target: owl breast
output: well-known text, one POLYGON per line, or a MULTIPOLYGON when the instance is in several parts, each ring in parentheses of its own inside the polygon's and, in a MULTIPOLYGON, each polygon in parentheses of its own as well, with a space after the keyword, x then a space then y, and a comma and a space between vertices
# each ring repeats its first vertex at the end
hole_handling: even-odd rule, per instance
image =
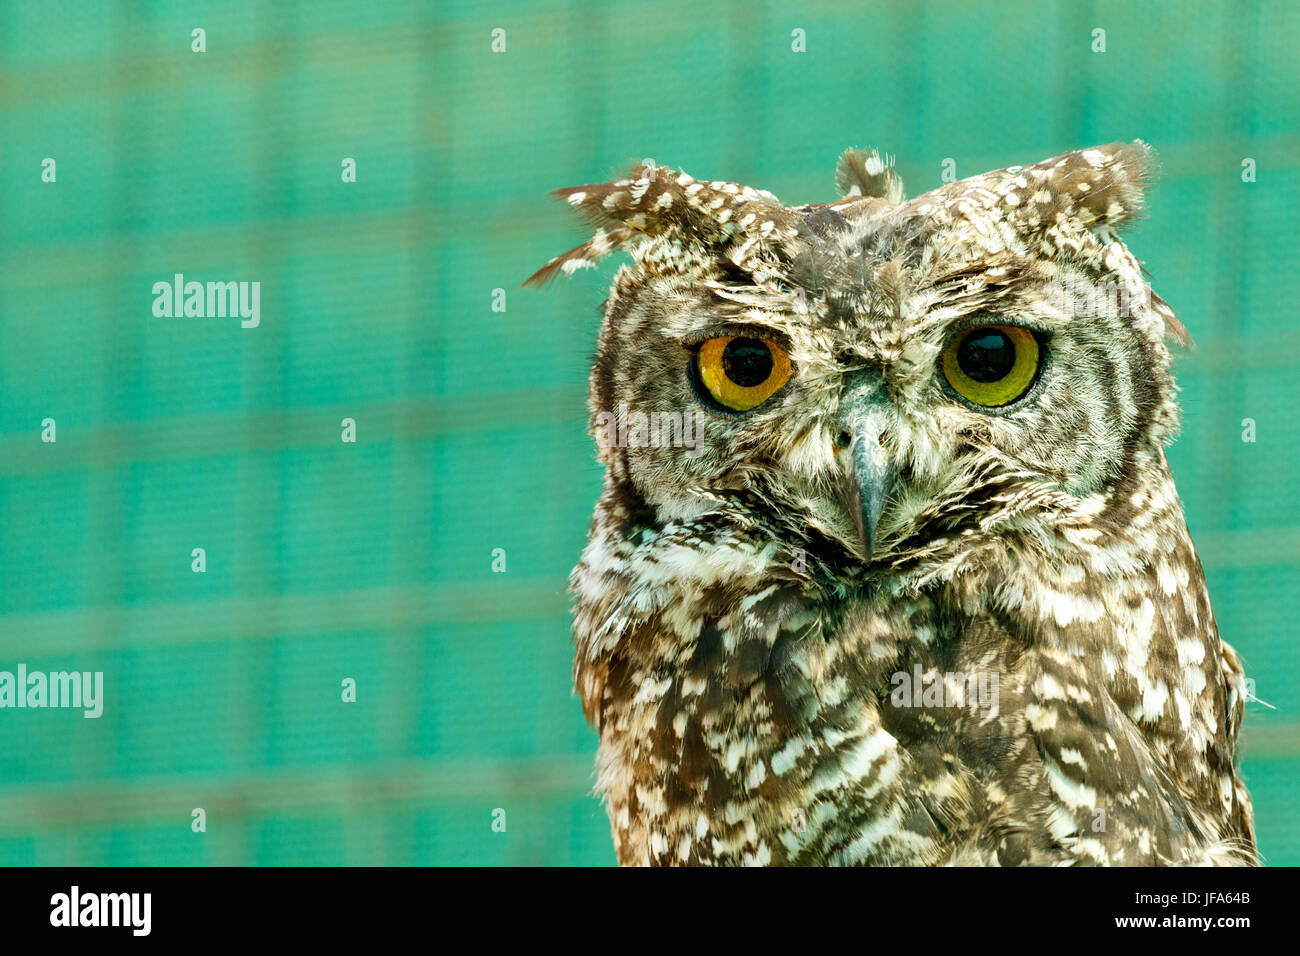
MULTIPOLYGON (((704 622, 675 673, 623 660, 611 670, 602 699, 600 784, 608 800, 620 862, 628 864, 936 864, 973 851, 976 835, 997 829, 998 808, 990 803, 987 783, 1011 779, 1023 761, 1022 722, 1000 705, 1020 695, 1013 664, 993 641, 967 640, 961 650, 941 646, 933 602, 921 599, 877 609, 868 600, 849 601, 829 620, 823 611, 813 615, 794 597, 774 587, 752 596, 743 612, 704 622), (969 768, 983 766, 983 779, 969 768)), ((992 858, 1001 850, 1009 862, 1034 850, 1020 835, 1010 834, 1008 842, 979 851, 992 858)), ((1025 803, 1030 789, 1018 786, 1016 802, 1025 803)))
POLYGON ((1220 650, 1197 566, 1184 582, 1190 597, 1172 606, 1164 590, 1177 576, 1166 561, 1113 579, 1091 577, 1065 562, 1051 578, 1008 555, 1003 546, 962 545, 960 571, 921 588, 898 589, 896 574, 840 580, 829 590, 791 577, 784 552, 753 529, 703 540, 688 531, 627 538, 621 520, 599 521, 573 580, 578 594, 576 684, 600 737, 597 788, 607 802, 619 861, 637 865, 1008 865, 1212 863, 1245 861, 1241 850, 1251 833, 1248 801, 1216 740, 1240 712, 1224 695, 1220 650), (1195 698, 1163 696, 1164 654, 1181 654, 1195 698), (1093 628, 1096 606, 1136 606, 1124 627, 1093 628))

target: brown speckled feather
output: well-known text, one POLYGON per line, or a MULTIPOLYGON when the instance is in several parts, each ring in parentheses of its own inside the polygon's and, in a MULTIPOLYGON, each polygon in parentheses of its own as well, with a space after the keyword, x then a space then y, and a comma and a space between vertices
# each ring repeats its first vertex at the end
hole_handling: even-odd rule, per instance
POLYGON ((1141 210, 1150 163, 1145 145, 1109 145, 962 180, 906 202, 891 166, 872 152, 847 153, 837 175, 843 198, 828 204, 785 207, 769 193, 643 164, 621 181, 559 191, 600 229, 593 239, 547 264, 533 279, 582 268, 618 247, 632 254, 611 288, 591 382, 592 423, 607 474, 585 552, 573 575, 576 691, 600 738, 596 786, 608 807, 621 864, 1238 865, 1256 863, 1251 803, 1234 765, 1246 693, 1242 664, 1217 632, 1202 572, 1164 454, 1179 420, 1167 340, 1189 345, 1187 331, 1149 285, 1117 233, 1141 210), (1030 386, 997 407, 957 395, 943 359, 971 328, 1026 328, 1043 353, 1030 386), (701 391, 701 342, 761 342, 789 356, 789 381, 750 410, 729 411, 701 391), (697 443, 634 440, 610 426, 637 414, 701 418, 697 443), (884 462, 881 499, 869 499, 864 461, 884 462))

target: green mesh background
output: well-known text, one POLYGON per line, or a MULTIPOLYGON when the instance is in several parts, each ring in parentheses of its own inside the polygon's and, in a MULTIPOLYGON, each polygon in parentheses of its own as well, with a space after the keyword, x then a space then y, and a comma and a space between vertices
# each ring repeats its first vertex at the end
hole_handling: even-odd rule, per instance
POLYGON ((1117 139, 1146 138, 1159 149, 1165 172, 1130 243, 1201 345, 1179 363, 1187 426, 1172 458, 1222 626, 1275 710, 1252 704, 1244 733, 1245 773, 1255 797, 1261 849, 1272 863, 1300 863, 1295 794, 1300 761, 1296 469, 1300 449, 1295 202, 1300 194, 1298 18, 1294 4, 1126 3, 620 3, 168 2, 4 0, 0 27, 0 668, 103 670, 108 704, 99 721, 72 711, 0 711, 0 864, 607 864, 614 860, 602 809, 588 796, 594 741, 570 695, 566 576, 580 549, 599 478, 584 430, 584 373, 612 263, 541 292, 517 288, 525 275, 584 236, 547 189, 608 178, 641 157, 771 189, 789 203, 831 199, 834 160, 847 145, 876 145, 896 155, 910 195, 937 186, 947 157, 962 176, 1117 139), (234 319, 155 319, 150 286, 179 271, 194 279, 261 281, 261 327, 244 331, 234 319), (341 158, 357 159, 358 183, 340 182, 341 158), (342 418, 357 420, 357 444, 340 442, 342 418), (340 702, 342 678, 358 681, 357 703, 340 702), (40 442, 42 419, 57 420, 57 444, 40 442), (208 572, 190 571, 192 548, 206 548, 208 572), (207 53, 190 52, 192 28, 206 29, 207 53), (207 810, 207 833, 191 833, 192 808, 207 810), (43 158, 57 159, 57 183, 40 181, 43 158), (491 573, 492 549, 506 549, 507 573, 491 573), (1258 182, 1241 182, 1244 157, 1258 162, 1258 182), (507 53, 490 52, 495 27, 506 29, 507 53), (806 30, 807 53, 791 52, 792 29, 806 30), (1256 443, 1241 441, 1243 418, 1256 420, 1256 443), (1106 30, 1107 52, 1091 52, 1096 27, 1106 30), (507 312, 491 310, 495 288, 506 289, 507 312))

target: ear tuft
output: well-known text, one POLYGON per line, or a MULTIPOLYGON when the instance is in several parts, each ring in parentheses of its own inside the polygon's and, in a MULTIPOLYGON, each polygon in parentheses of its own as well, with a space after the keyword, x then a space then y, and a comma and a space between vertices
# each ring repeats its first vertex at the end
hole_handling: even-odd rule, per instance
POLYGON ((540 284, 562 272, 567 274, 593 265, 607 253, 644 237, 671 236, 689 247, 719 247, 736 242, 745 253, 740 264, 761 258, 763 250, 795 235, 791 215, 771 193, 724 181, 699 182, 687 174, 646 161, 633 168, 626 178, 610 183, 584 185, 557 190, 555 194, 583 214, 598 229, 592 239, 551 260, 523 284, 540 284))
POLYGON ((1151 148, 1139 139, 1131 143, 1114 143, 1068 153, 1028 167, 1007 169, 998 175, 1003 200, 1007 205, 1019 207, 1015 216, 1026 227, 1051 227, 1061 214, 1074 219, 1088 229, 1117 228, 1140 217, 1144 209, 1144 195, 1155 165, 1151 148))
POLYGON ((882 198, 892 203, 900 203, 903 198, 903 185, 895 170, 893 157, 887 155, 882 159, 876 150, 850 149, 842 154, 837 164, 836 175, 836 185, 842 197, 860 196, 882 198))
POLYGON ((607 231, 602 228, 597 230, 591 239, 568 251, 551 259, 540 269, 524 281, 523 285, 542 285, 561 274, 570 275, 574 272, 584 268, 593 268, 600 259, 609 252, 620 247, 634 237, 635 231, 629 228, 620 228, 607 231))
POLYGON ((1079 217, 1089 226, 1097 225, 1116 226, 1140 217, 1145 207, 1145 193, 1150 183, 1155 164, 1151 148, 1140 139, 1131 143, 1111 145, 1082 151, 1077 155, 1087 166, 1072 169, 1067 190, 1072 189, 1080 193, 1076 200, 1079 217))

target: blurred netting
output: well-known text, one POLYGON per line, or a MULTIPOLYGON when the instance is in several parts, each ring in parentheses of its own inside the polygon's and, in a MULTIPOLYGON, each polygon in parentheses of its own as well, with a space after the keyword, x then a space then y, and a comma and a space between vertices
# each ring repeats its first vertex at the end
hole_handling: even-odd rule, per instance
POLYGON ((611 265, 540 292, 517 289, 525 275, 584 236, 546 190, 608 178, 641 158, 771 189, 789 203, 831 199, 834 160, 847 145, 875 145, 895 155, 911 195, 938 185, 946 158, 962 176, 1117 139, 1145 138, 1159 149, 1164 172, 1130 244, 1201 345, 1179 362, 1186 432, 1171 454, 1224 636, 1239 648, 1271 709, 1251 705, 1243 741, 1262 849, 1271 863, 1300 863, 1295 797, 1300 755, 1296 456, 1300 452, 1295 201, 1300 192, 1296 7, 1285 4, 1154 3, 724 3, 656 2, 418 3, 5 0, 0 22, 0 669, 104 671, 105 716, 89 721, 75 711, 0 711, 0 864, 612 863, 605 815, 588 795, 594 742, 570 693, 566 575, 582 545, 599 478, 584 430, 584 378, 611 265), (190 279, 261 282, 261 327, 245 330, 236 319, 154 318, 152 285, 179 273, 190 279), (357 703, 340 702, 343 679, 356 679, 357 703), (341 182, 343 158, 356 159, 358 182, 341 182), (192 809, 207 811, 207 833, 191 832, 192 809), (342 419, 356 420, 357 443, 341 442, 342 419), (57 443, 40 442, 44 419, 57 422, 57 443), (494 548, 505 549, 507 573, 491 573, 494 548), (44 158, 56 159, 57 182, 41 182, 44 158), (205 29, 207 53, 191 52, 193 29, 205 29), (505 29, 506 53, 492 53, 492 29, 505 29), (196 547, 206 549, 207 573, 191 572, 196 547), (1244 158, 1258 164, 1257 182, 1241 181, 1244 158), (792 53, 793 30, 805 30, 807 53, 792 53), (1256 422, 1257 442, 1242 442, 1244 418, 1256 422), (493 289, 505 289, 507 311, 493 311, 493 289))

